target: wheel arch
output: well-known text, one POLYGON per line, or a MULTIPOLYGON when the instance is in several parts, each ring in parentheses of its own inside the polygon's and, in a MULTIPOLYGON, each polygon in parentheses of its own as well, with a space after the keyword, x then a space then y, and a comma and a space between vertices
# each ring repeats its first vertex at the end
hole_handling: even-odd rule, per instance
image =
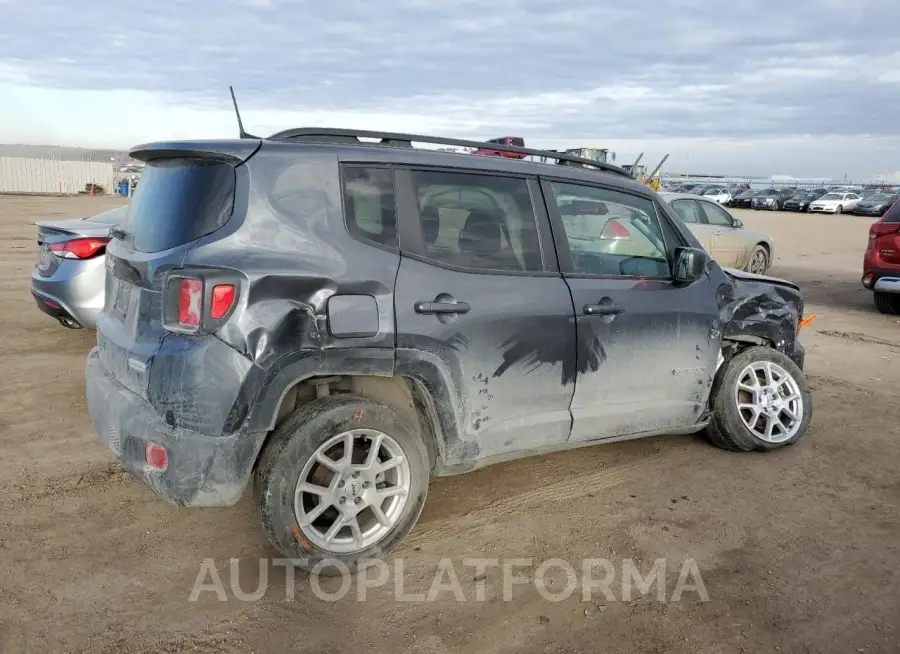
MULTIPOLYGON (((312 352, 294 361, 279 364, 267 377, 258 393, 254 408, 248 418, 250 430, 271 432, 293 412, 319 397, 341 393, 353 393, 387 404, 396 410, 422 435, 428 449, 432 472, 438 476, 447 467, 476 457, 477 450, 461 439, 458 427, 460 420, 459 384, 440 362, 427 353, 414 350, 396 350, 396 357, 385 360, 380 356, 368 357, 356 349, 342 356, 335 353, 312 352)), ((395 350, 386 350, 393 356, 395 350)))

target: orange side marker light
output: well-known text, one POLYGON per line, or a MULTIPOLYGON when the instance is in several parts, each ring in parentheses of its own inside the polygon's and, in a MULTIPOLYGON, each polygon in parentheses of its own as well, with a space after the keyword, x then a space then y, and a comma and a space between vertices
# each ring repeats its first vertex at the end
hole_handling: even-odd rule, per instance
POLYGON ((811 323, 816 319, 817 315, 816 314, 812 314, 798 322, 798 329, 801 329, 811 323))

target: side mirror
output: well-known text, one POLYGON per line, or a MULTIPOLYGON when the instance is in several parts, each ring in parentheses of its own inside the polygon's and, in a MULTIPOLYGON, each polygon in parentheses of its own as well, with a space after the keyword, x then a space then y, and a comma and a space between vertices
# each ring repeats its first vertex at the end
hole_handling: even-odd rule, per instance
POLYGON ((675 255, 674 280, 685 283, 691 283, 704 276, 709 262, 709 256, 704 250, 699 248, 682 247, 676 249, 675 255))
POLYGON ((738 218, 734 218, 733 223, 733 227, 739 229, 744 227, 744 226, 743 222, 739 219, 738 218))

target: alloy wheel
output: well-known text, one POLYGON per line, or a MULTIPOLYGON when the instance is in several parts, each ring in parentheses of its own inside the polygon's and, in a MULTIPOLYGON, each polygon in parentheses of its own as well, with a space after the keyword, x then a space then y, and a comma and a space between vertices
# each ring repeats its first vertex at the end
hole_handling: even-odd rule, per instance
POLYGON ((370 429, 356 429, 336 435, 324 442, 307 462, 300 474, 294 496, 294 510, 299 529, 306 538, 321 549, 334 553, 350 553, 368 548, 385 538, 398 523, 408 500, 411 481, 411 466, 397 441, 381 431, 370 429))
POLYGON ((781 443, 791 439, 796 435, 802 424, 804 407, 799 385, 783 367, 770 361, 759 361, 746 366, 738 377, 735 393, 738 411, 745 426, 757 437, 769 443, 781 443))

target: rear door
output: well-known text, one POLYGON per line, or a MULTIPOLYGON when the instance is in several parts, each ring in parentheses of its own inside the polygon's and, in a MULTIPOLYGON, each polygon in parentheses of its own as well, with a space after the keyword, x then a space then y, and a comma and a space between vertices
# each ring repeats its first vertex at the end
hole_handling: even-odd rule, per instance
POLYGON ((162 326, 162 283, 165 272, 181 265, 187 252, 196 240, 221 228, 232 217, 236 183, 235 162, 219 159, 202 158, 186 154, 182 156, 151 160, 146 164, 123 224, 110 230, 114 239, 107 248, 106 295, 104 309, 98 320, 98 351, 104 367, 132 392, 146 398, 152 357, 167 333, 162 326))
POLYGON ((545 180, 543 184, 561 271, 572 292, 577 324, 578 352, 578 375, 571 407, 573 422, 571 441, 586 441, 693 427, 703 414, 718 359, 720 339, 715 289, 707 277, 687 286, 671 279, 670 264, 676 246, 684 245, 662 210, 650 197, 604 187, 545 180), (607 213, 597 212, 570 220, 564 214, 559 198, 575 194, 592 197, 607 208, 607 213), (603 237, 613 219, 630 234, 612 243, 603 237))
POLYGON ((479 458, 564 444, 569 436, 571 419, 568 408, 574 392, 576 352, 572 299, 558 271, 546 214, 535 179, 494 174, 398 168, 396 174, 400 214, 402 255, 395 291, 398 357, 407 354, 439 368, 456 394, 441 409, 455 414, 459 430, 466 451, 479 458))

